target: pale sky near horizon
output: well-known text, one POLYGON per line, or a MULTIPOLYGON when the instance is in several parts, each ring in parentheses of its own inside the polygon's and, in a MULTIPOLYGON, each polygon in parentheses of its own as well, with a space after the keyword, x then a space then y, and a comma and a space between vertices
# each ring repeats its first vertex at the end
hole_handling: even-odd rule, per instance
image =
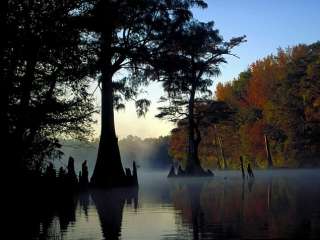
MULTIPOLYGON (((320 16, 319 12, 320 8, 320 0, 223 0, 207 0, 208 8, 203 10, 197 8, 193 12, 195 17, 201 21, 214 21, 216 28, 220 30, 220 33, 226 41, 232 37, 247 35, 247 42, 238 47, 234 52, 239 56, 239 59, 235 58, 228 58, 228 64, 221 66, 222 74, 215 79, 215 83, 211 90, 214 90, 216 83, 230 81, 247 68, 251 63, 268 55, 276 52, 279 47, 284 48, 302 43, 309 44, 320 40, 320 16)), ((135 111, 134 104, 129 102, 125 111, 116 112, 115 117, 116 127, 116 131, 119 138, 123 138, 129 135, 134 135, 142 138, 163 136, 168 135, 174 126, 164 120, 159 120, 154 117, 157 113, 157 102, 163 92, 160 84, 151 84, 146 90, 145 96, 149 98, 152 102, 151 108, 145 118, 137 118, 135 111)), ((94 126, 97 138, 99 135, 100 127, 99 122, 94 126)), ((97 104, 99 105, 99 95, 97 92, 97 104)))

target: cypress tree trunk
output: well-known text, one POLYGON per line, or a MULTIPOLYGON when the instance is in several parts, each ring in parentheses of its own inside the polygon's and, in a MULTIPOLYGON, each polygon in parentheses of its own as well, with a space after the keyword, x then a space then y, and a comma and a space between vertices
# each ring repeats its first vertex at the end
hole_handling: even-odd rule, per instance
POLYGON ((93 175, 91 179, 91 183, 96 186, 106 187, 121 186, 123 183, 125 174, 123 168, 121 161, 120 153, 118 145, 118 140, 116 136, 115 129, 114 120, 113 103, 112 82, 112 78, 109 76, 108 78, 104 78, 102 82, 101 97, 101 132, 97 159, 93 175))
POLYGON ((204 171, 201 166, 200 161, 198 155, 198 149, 201 138, 200 132, 196 125, 194 121, 194 105, 195 91, 193 91, 190 97, 188 109, 189 113, 188 120, 188 154, 186 170, 186 174, 189 175, 203 175, 204 171))
POLYGON ((188 153, 186 169, 186 173, 188 174, 192 174, 194 172, 196 164, 195 148, 194 133, 194 121, 193 117, 194 99, 194 93, 192 94, 191 92, 188 108, 188 153))
POLYGON ((200 165, 199 160, 197 156, 197 150, 196 143, 194 137, 195 133, 193 119, 189 119, 191 118, 189 117, 188 136, 188 156, 187 160, 186 173, 188 174, 192 174, 196 172, 196 170, 200 165))
POLYGON ((125 179, 125 175, 121 161, 120 153, 118 145, 118 140, 116 136, 114 120, 113 97, 113 90, 112 81, 113 73, 111 61, 110 55, 110 50, 112 34, 109 35, 103 34, 102 39, 102 50, 100 59, 101 61, 101 74, 102 72, 101 81, 101 132, 97 159, 94 171, 91 180, 92 185, 100 187, 115 187, 124 185, 125 179))

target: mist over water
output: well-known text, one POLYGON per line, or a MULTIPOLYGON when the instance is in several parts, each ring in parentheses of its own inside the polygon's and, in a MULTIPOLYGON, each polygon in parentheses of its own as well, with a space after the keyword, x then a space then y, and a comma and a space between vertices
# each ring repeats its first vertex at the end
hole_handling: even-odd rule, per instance
MULTIPOLYGON (((320 234, 320 170, 280 170, 264 171, 255 171, 255 178, 242 180, 240 171, 215 171, 215 178, 186 179, 188 178, 172 179, 166 178, 167 171, 139 171, 139 189, 123 189, 92 191, 75 196, 71 202, 66 200, 65 206, 38 221, 39 231, 32 233, 33 239, 237 239, 241 238, 260 239, 285 238, 317 239, 320 234)), ((49 208, 53 206, 45 206, 49 208)))
MULTIPOLYGON (((170 168, 172 161, 168 153, 169 137, 147 138, 143 139, 136 136, 129 135, 125 138, 119 140, 119 148, 120 150, 122 163, 124 168, 132 168, 133 161, 135 161, 139 167, 145 171, 165 169, 170 168)), ((77 174, 81 170, 81 166, 84 160, 87 160, 89 175, 91 177, 95 166, 99 143, 98 141, 90 142, 83 142, 75 140, 62 140, 62 147, 61 151, 64 153, 60 159, 53 159, 56 170, 57 170, 61 167, 66 168, 68 161, 68 159, 71 155, 75 161, 75 169, 77 174)))

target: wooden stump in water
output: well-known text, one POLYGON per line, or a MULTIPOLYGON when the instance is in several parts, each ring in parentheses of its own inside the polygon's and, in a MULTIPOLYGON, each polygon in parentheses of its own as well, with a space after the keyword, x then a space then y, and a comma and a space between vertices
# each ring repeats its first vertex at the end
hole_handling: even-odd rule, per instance
POLYGON ((254 175, 250 164, 249 162, 247 168, 248 175, 251 179, 251 176, 253 179, 254 175))
POLYGON ((184 176, 185 175, 185 171, 183 170, 181 166, 179 166, 177 175, 180 176, 184 176))

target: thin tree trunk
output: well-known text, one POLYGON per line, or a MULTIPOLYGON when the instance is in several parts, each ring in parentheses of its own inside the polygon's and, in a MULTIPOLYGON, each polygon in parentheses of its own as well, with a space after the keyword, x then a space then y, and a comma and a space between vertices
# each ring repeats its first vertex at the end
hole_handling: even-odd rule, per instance
POLYGON ((241 155, 240 158, 240 162, 242 174, 242 178, 245 179, 245 174, 243 161, 243 157, 241 155))
POLYGON ((222 139, 221 137, 217 135, 216 126, 215 124, 214 126, 216 134, 216 139, 217 137, 220 153, 221 157, 223 161, 224 167, 224 169, 227 169, 228 167, 224 152, 223 147, 222 139))
POLYGON ((216 126, 215 124, 213 128, 214 130, 214 137, 215 145, 215 149, 217 160, 218 169, 222 169, 221 160, 220 162, 220 158, 219 154, 220 155, 217 147, 218 145, 218 140, 216 128, 216 126))
POLYGON ((222 138, 220 137, 218 137, 219 143, 219 145, 221 156, 223 160, 224 165, 224 169, 228 169, 228 167, 227 160, 226 160, 223 148, 222 138))
POLYGON ((266 154, 267 154, 268 167, 271 168, 273 167, 273 162, 271 153, 270 149, 269 142, 267 135, 264 135, 265 141, 266 154))

